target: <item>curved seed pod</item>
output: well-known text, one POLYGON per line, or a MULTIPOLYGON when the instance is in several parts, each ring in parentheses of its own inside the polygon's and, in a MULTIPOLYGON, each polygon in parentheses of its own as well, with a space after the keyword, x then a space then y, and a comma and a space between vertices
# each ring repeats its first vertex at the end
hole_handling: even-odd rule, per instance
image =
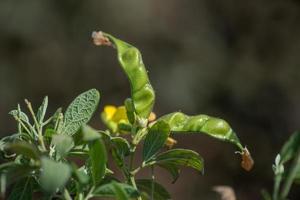
POLYGON ((229 142, 234 144, 243 152, 244 149, 235 133, 234 132, 227 122, 221 119, 204 115, 189 116, 184 114, 180 112, 176 112, 163 116, 157 120, 163 120, 168 123, 170 127, 172 132, 182 132, 186 133, 193 132, 201 132, 220 140, 229 142))
POLYGON ((104 33, 100 31, 101 32, 94 32, 92 36, 94 40, 95 45, 103 45, 112 46, 116 48, 118 53, 118 59, 124 71, 129 79, 131 87, 131 94, 135 110, 137 116, 144 120, 148 119, 153 107, 155 99, 154 91, 151 85, 148 77, 147 72, 143 63, 141 54, 137 48, 131 45, 108 34, 104 33))
POLYGON ((157 120, 163 120, 168 123, 172 132, 181 132, 185 133, 198 132, 204 133, 210 136, 218 139, 224 141, 232 143, 240 149, 240 153, 242 158, 241 167, 247 171, 249 171, 253 168, 254 162, 248 149, 243 147, 239 139, 228 123, 222 119, 211 117, 207 115, 203 115, 189 116, 183 113, 179 112, 175 112, 164 116, 163 116, 157 120))

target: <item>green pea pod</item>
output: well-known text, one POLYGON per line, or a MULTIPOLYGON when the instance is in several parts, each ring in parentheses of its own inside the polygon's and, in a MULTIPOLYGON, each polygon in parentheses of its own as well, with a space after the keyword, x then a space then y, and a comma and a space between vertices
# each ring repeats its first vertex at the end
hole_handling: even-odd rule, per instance
POLYGON ((238 138, 235 133, 227 122, 221 119, 204 115, 189 116, 184 114, 180 112, 174 112, 161 117, 157 120, 163 120, 168 123, 170 127, 172 132, 182 132, 186 133, 193 132, 201 132, 220 140, 229 142, 234 144, 243 152, 244 149, 238 138))
POLYGON ((153 107, 155 99, 155 94, 153 89, 150 83, 147 72, 143 63, 141 54, 137 48, 106 33, 100 32, 94 32, 92 36, 96 45, 105 45, 112 46, 116 48, 118 53, 118 59, 121 66, 129 79, 131 88, 131 94, 134 106, 135 111, 138 117, 145 120, 148 119, 153 107))

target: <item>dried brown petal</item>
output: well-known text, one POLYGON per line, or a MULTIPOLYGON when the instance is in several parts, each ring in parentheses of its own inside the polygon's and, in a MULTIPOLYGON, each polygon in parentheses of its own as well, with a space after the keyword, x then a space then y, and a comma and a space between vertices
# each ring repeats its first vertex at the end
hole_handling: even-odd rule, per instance
POLYGON ((241 163, 241 167, 247 171, 249 171, 253 168, 254 164, 254 160, 252 158, 250 153, 246 147, 245 147, 242 153, 241 152, 242 159, 241 163))

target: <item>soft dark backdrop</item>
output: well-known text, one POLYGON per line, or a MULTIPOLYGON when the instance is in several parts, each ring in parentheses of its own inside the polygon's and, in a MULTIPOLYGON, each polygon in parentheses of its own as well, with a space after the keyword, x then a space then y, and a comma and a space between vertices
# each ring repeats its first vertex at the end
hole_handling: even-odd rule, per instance
MULTIPOLYGON (((155 111, 158 115, 178 110, 191 114, 205 113, 227 119, 251 151, 257 163, 252 173, 245 173, 239 166, 239 156, 233 153, 235 149, 230 145, 221 143, 204 136, 190 136, 177 138, 181 147, 189 147, 200 152, 206 160, 206 174, 202 176, 191 170, 183 170, 182 176, 175 185, 169 184, 171 179, 165 172, 160 175, 160 180, 166 183, 175 200, 217 199, 211 188, 215 185, 232 185, 241 200, 259 199, 261 187, 272 188, 272 172, 271 165, 284 140, 300 126, 300 25, 300 3, 295 0, 253 0, 249 1, 229 0, 143 0, 28 0, 24 1, 12 0, 0 0, 0 134, 5 135, 15 132, 15 122, 7 113, 25 98, 29 99, 37 106, 45 95, 49 95, 51 112, 61 105, 66 107, 71 100, 82 91, 94 87, 100 90, 102 96, 100 108, 91 123, 97 127, 102 127, 98 114, 105 104, 121 104, 130 93, 128 81, 119 67, 114 50, 107 48, 99 48, 92 45, 90 36, 93 30, 102 30, 113 34, 138 47, 141 51, 153 85, 157 92, 155 111)), ((299 188, 295 187, 292 199, 299 199, 299 188)))

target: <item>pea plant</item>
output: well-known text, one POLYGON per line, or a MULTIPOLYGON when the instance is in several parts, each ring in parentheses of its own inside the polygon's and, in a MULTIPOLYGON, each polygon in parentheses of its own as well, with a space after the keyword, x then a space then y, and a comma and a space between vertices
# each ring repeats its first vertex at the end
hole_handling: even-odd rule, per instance
POLYGON ((140 200, 144 199, 159 200, 171 199, 169 192, 158 182, 155 176, 155 168, 162 168, 169 172, 174 183, 179 176, 181 167, 189 167, 203 173, 204 166, 203 159, 197 152, 189 149, 175 148, 177 141, 171 137, 175 134, 205 134, 215 139, 233 144, 241 155, 241 166, 247 171, 251 170, 254 163, 247 148, 243 146, 235 133, 228 123, 222 119, 202 114, 193 116, 187 115, 181 112, 170 113, 157 118, 153 111, 155 99, 155 92, 151 85, 139 50, 135 47, 106 33, 100 32, 94 32, 92 36, 95 45, 113 47, 117 52, 117 57, 121 67, 130 81, 131 97, 126 99, 123 106, 106 105, 100 115, 108 130, 96 130, 87 124, 97 109, 100 98, 99 92, 94 88, 84 92, 74 99, 64 112, 60 107, 50 118, 46 113, 48 104, 48 97, 46 97, 36 111, 29 101, 25 100, 28 112, 23 111, 20 105, 9 113, 17 122, 16 133, 1 139, 0 146, 2 163, 0 167, 0 190, 2 197, 10 200, 23 199, 46 199, 85 200, 99 198, 112 198, 120 200, 135 199, 140 200), (149 178, 137 179, 136 175, 143 170, 150 170, 149 178), (142 151, 140 159, 136 158, 138 149, 142 151), (122 174, 121 178, 116 176, 116 169, 122 174), (114 172, 111 166, 113 162, 116 167, 114 172), (142 160, 139 164, 135 160, 142 160), (111 162, 107 162, 110 157, 111 162))

